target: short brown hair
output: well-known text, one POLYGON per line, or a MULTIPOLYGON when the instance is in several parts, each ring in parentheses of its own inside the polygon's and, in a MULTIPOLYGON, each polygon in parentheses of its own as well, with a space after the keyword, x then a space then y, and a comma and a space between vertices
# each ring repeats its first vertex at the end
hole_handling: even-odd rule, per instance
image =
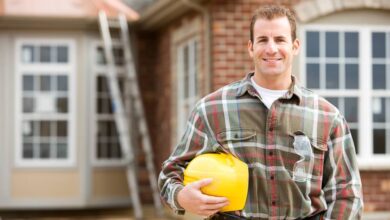
POLYGON ((283 6, 279 5, 267 5, 256 10, 253 15, 252 18, 250 26, 250 39, 253 43, 253 31, 255 23, 257 20, 262 18, 264 19, 271 20, 275 18, 286 17, 287 17, 288 20, 290 24, 292 41, 296 40, 296 19, 293 13, 287 8, 283 6))

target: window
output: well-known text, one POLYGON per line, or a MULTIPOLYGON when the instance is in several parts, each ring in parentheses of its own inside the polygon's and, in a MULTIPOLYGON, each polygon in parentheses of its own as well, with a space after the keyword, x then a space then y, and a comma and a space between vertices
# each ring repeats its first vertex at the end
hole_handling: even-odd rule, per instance
POLYGON ((338 108, 348 121, 355 144, 359 164, 363 167, 368 166, 390 166, 390 115, 389 111, 390 107, 390 28, 380 27, 365 27, 345 26, 341 27, 329 26, 306 26, 303 32, 302 68, 304 73, 302 78, 308 88, 324 97, 338 108))
POLYGON ((194 38, 179 45, 177 49, 177 78, 178 76, 177 85, 177 103, 178 122, 177 126, 178 130, 177 134, 180 134, 177 136, 179 139, 184 132, 187 120, 191 111, 199 98, 197 78, 198 78, 198 57, 197 47, 198 43, 194 38))
MULTIPOLYGON (((94 131, 93 138, 94 153, 93 160, 96 165, 101 165, 105 166, 110 165, 120 165, 124 163, 118 134, 114 118, 108 84, 109 82, 107 76, 107 67, 103 48, 101 42, 95 42, 93 45, 93 54, 94 54, 92 63, 93 75, 93 92, 94 96, 92 105, 94 108, 94 115, 93 120, 95 132, 94 131)), ((114 48, 113 49, 116 65, 116 69, 118 72, 118 76, 119 88, 124 95, 125 85, 124 50, 120 48, 118 41, 113 43, 114 48)), ((121 98, 125 101, 124 97, 121 98)))
POLYGON ((36 39, 32 40, 24 39, 18 39, 16 45, 16 115, 16 124, 15 129, 16 139, 16 163, 20 166, 50 166, 54 165, 63 166, 73 165, 75 159, 74 152, 74 121, 74 100, 75 96, 74 81, 74 72, 73 41, 69 40, 36 39))

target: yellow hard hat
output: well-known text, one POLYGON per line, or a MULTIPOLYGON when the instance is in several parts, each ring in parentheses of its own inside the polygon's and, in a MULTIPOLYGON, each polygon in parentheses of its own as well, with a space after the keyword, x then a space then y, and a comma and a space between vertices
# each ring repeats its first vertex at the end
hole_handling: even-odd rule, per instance
POLYGON ((245 205, 248 189, 248 168, 247 164, 241 161, 232 155, 223 153, 210 153, 206 154, 203 154, 196 157, 190 162, 184 172, 184 185, 206 178, 211 178, 214 180, 208 185, 200 189, 205 194, 214 196, 225 197, 229 200, 229 205, 222 208, 223 212, 229 211, 242 210, 245 205))

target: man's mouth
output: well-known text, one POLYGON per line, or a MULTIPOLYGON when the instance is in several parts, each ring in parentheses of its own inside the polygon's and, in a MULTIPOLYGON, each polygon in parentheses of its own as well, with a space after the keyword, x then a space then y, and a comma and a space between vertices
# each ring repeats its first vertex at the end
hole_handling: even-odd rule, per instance
POLYGON ((263 61, 269 62, 273 62, 282 60, 282 58, 262 58, 263 61))

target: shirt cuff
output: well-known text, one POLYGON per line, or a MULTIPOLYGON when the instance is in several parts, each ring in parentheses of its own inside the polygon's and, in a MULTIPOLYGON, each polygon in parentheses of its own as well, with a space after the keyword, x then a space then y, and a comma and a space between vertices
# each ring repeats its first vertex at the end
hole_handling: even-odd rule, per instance
POLYGON ((178 197, 177 199, 178 193, 185 187, 182 185, 176 185, 178 186, 174 189, 173 200, 173 209, 176 214, 180 215, 184 215, 185 213, 185 209, 181 207, 179 203, 178 202, 178 197))

